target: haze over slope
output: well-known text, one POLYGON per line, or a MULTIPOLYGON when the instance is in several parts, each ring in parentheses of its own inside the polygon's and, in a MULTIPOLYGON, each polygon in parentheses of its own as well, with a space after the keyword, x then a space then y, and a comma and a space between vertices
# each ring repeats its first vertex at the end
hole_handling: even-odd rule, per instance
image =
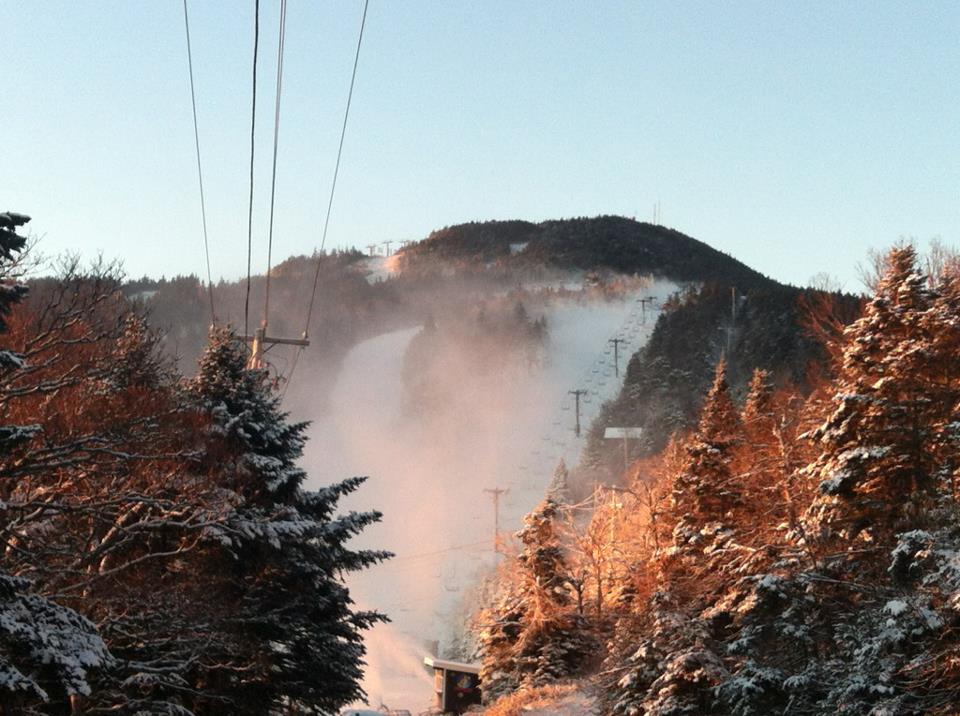
MULTIPOLYGON (((355 474, 371 474, 369 486, 349 505, 358 509, 379 508, 386 514, 383 523, 365 534, 365 543, 397 552, 397 560, 354 581, 353 590, 363 605, 385 610, 395 622, 371 633, 367 688, 392 706, 422 707, 425 687, 418 662, 429 641, 439 641, 443 651, 454 641, 455 603, 483 566, 492 563, 493 506, 484 488, 509 488, 501 503, 501 532, 509 533, 541 498, 559 457, 574 468, 586 446, 594 480, 617 481, 623 458, 621 444, 609 445, 601 438, 606 425, 643 425, 647 439, 629 445, 630 456, 654 448, 668 431, 683 427, 699 406, 703 383, 724 350, 733 361, 735 383, 758 363, 787 379, 795 375, 795 348, 803 347, 796 289, 783 286, 701 242, 672 230, 617 217, 542 222, 489 222, 448 227, 386 260, 350 252, 322 259, 321 301, 308 330, 314 342, 289 386, 286 402, 297 418, 312 419, 306 464, 314 486, 355 474), (497 315, 545 323, 545 341, 533 356, 520 333, 499 330, 497 315), (411 385, 443 397, 418 413, 411 385), (583 389, 580 440, 575 435, 573 389, 583 389), (726 316, 732 288, 741 318, 733 325, 726 316), (615 376, 610 338, 624 338, 615 376), (655 345, 635 355, 653 333, 655 345), (424 330, 443 339, 424 340, 424 330)), ((274 331, 293 333, 303 317, 314 261, 303 256, 282 263, 273 276, 274 331)), ((190 320, 179 326, 178 340, 203 334, 202 293, 177 284, 180 297, 171 301, 170 286, 140 281, 136 289, 150 292, 145 301, 175 318, 178 301, 191 306, 190 320)), ((226 315, 242 315, 242 284, 216 287, 226 315)), ((278 347, 269 356, 284 379, 295 354, 278 347)), ((264 287, 262 277, 253 283, 252 305, 257 305, 264 287)))
POLYGON ((499 526, 505 536, 521 527, 521 518, 542 499, 558 459, 575 463, 584 443, 575 433, 575 417, 569 389, 584 388, 580 419, 585 427, 596 414, 600 404, 616 395, 622 378, 616 378, 608 338, 621 336, 625 354, 644 343, 654 322, 643 322, 637 295, 655 295, 664 300, 676 287, 667 282, 643 286, 643 291, 608 299, 588 287, 531 312, 546 319, 548 333, 542 361, 528 362, 526 352, 504 342, 498 347, 505 357, 493 373, 482 370, 474 343, 456 338, 438 347, 444 353, 429 371, 433 382, 445 386, 442 399, 412 407, 403 367, 418 329, 399 330, 362 342, 346 355, 327 408, 312 414, 307 468, 315 485, 327 484, 343 474, 370 473, 369 489, 346 503, 360 510, 374 504, 385 512, 383 521, 363 536, 363 547, 386 547, 398 554, 394 561, 353 579, 351 587, 360 604, 389 613, 393 624, 376 627, 367 642, 370 662, 366 684, 374 703, 381 699, 392 707, 423 708, 428 691, 419 672, 419 660, 435 641, 446 655, 456 637, 456 607, 461 596, 493 561, 493 505, 484 489, 508 489, 499 505, 499 526))

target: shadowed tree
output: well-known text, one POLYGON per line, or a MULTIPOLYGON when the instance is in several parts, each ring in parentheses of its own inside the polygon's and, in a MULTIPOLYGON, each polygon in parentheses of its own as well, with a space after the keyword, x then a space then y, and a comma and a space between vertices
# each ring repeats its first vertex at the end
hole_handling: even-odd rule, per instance
MULTIPOLYGON (((90 672, 110 665, 110 656, 94 625, 78 613, 35 593, 29 580, 13 576, 7 571, 9 559, 4 559, 0 575, 0 713, 48 713, 50 708, 67 711, 66 701, 91 693, 90 672)), ((10 278, 10 269, 25 246, 25 238, 17 233, 30 217, 10 212, 0 213, 0 334, 6 333, 8 316, 26 293, 26 287, 10 278)), ((40 425, 0 425, 0 467, 15 455, 17 450, 43 432, 40 425)), ((0 379, 4 380, 28 367, 22 355, 0 346, 0 379)), ((10 510, 16 506, 4 502, 1 517, 8 547, 10 543, 10 510)), ((0 417, 8 413, 9 403, 0 393, 0 417)), ((16 485, 4 485, 4 494, 9 495, 16 485)), ((6 477, 4 481, 16 483, 15 478, 6 477)))
POLYGON ((356 610, 341 575, 370 566, 390 556, 386 551, 348 549, 346 542, 382 516, 374 511, 335 516, 338 499, 356 490, 366 478, 353 478, 316 491, 304 491, 305 472, 296 465, 304 446, 306 423, 289 423, 270 387, 265 371, 245 369, 245 347, 229 329, 214 329, 191 388, 197 402, 212 418, 212 436, 223 444, 209 454, 209 468, 219 477, 228 511, 214 535, 223 548, 222 572, 226 581, 228 613, 221 627, 234 636, 235 651, 221 655, 230 668, 211 676, 209 687, 229 697, 231 713, 264 714, 287 708, 306 714, 328 714, 364 696, 360 686, 364 656, 363 631, 386 617, 376 612, 356 610))

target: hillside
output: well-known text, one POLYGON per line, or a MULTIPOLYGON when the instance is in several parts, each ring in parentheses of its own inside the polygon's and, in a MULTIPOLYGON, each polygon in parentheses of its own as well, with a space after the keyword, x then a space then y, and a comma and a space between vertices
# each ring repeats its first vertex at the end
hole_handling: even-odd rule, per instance
MULTIPOLYGON (((604 406, 589 432, 583 460, 588 473, 580 475, 583 484, 616 480, 623 463, 622 446, 603 439, 607 426, 642 426, 645 438, 630 446, 631 458, 657 453, 675 431, 692 428, 719 358, 726 356, 733 393, 742 397, 754 368, 769 370, 778 385, 791 385, 805 392, 811 366, 823 365, 827 357, 820 343, 806 332, 804 306, 823 292, 780 284, 730 256, 678 231, 621 217, 603 216, 542 222, 508 221, 476 222, 446 227, 402 252, 404 270, 426 276, 439 269, 471 273, 482 267, 489 273, 534 274, 545 269, 650 275, 689 285, 685 292, 660 311, 650 342, 629 360, 624 384, 617 399, 604 406)), ((860 303, 856 296, 834 296, 843 323, 855 319, 860 303)))
POLYGON ((691 353, 691 366, 717 352, 714 328, 731 329, 722 349, 732 362, 719 361, 694 426, 653 455, 630 463, 624 486, 595 485, 588 499, 570 500, 564 472, 515 535, 517 546, 498 566, 493 591, 476 612, 473 630, 480 656, 480 679, 493 716, 527 713, 549 700, 548 713, 561 713, 563 693, 598 694, 597 713, 605 716, 795 714, 956 715, 960 684, 956 625, 960 592, 956 406, 960 397, 960 372, 955 358, 960 339, 960 260, 927 262, 906 244, 887 252, 870 298, 834 297, 799 305, 791 293, 748 294, 727 323, 722 317, 730 293, 707 288, 671 305, 660 319, 658 333, 633 362, 627 388, 637 392, 610 405, 611 419, 639 418, 658 387, 644 379, 642 361, 663 359, 658 372, 678 372, 675 384, 660 391, 663 397, 699 378, 670 363, 691 353), (791 321, 826 337, 831 369, 790 376, 790 367, 800 367, 805 337, 791 339, 791 321), (728 379, 733 367, 766 360, 780 364, 786 386, 777 389, 770 371, 755 370, 747 394, 738 395, 728 379), (782 315, 782 333, 768 318, 782 315))
POLYGON ((615 272, 645 274, 677 281, 715 282, 736 286, 742 290, 776 283, 736 259, 673 229, 615 216, 544 221, 538 224, 522 221, 475 222, 448 227, 431 233, 426 239, 402 251, 402 264, 405 269, 422 270, 445 264, 465 267, 490 264, 517 269, 535 269, 543 267, 572 270, 604 269, 615 272))
MULTIPOLYGON (((701 241, 668 228, 614 216, 533 222, 521 221, 475 222, 442 228, 398 253, 394 272, 382 281, 365 278, 366 259, 356 250, 323 256, 317 306, 308 331, 315 343, 303 356, 324 379, 310 399, 322 400, 343 356, 357 341, 405 326, 422 325, 442 306, 449 312, 468 314, 479 303, 523 282, 596 280, 611 283, 617 274, 653 276, 687 288, 660 313, 649 345, 630 359, 620 397, 604 407, 590 431, 585 457, 590 468, 602 467, 605 474, 588 479, 614 480, 622 463, 622 449, 603 440, 603 428, 612 425, 643 426, 646 439, 631 447, 634 457, 658 451, 674 431, 692 426, 717 360, 726 352, 733 391, 741 395, 754 367, 770 370, 779 385, 790 383, 804 389, 807 368, 826 359, 819 345, 804 333, 801 303, 817 292, 782 285, 701 241), (736 291, 736 317, 731 316, 731 289, 736 291)), ((138 280, 125 286, 126 295, 143 297, 155 326, 165 332, 167 350, 181 359, 181 367, 189 373, 204 344, 209 320, 204 292, 197 279, 191 277, 164 281, 138 280)), ((315 265, 313 257, 294 257, 277 266, 273 273, 273 330, 287 336, 301 333, 315 265)), ((216 285, 219 318, 242 326, 245 290, 242 281, 216 285)), ((254 277, 250 306, 261 307, 265 279, 254 277)), ((843 299, 847 322, 854 317, 858 301, 850 296, 843 299)), ((293 354, 277 352, 277 372, 282 376, 293 354)), ((253 310, 253 325, 259 322, 259 311, 253 310)))
MULTIPOLYGON (((711 382, 716 363, 724 356, 733 395, 742 402, 753 371, 758 368, 768 371, 777 386, 790 386, 804 394, 811 388, 810 373, 818 373, 828 357, 822 344, 807 330, 807 308, 824 292, 772 284, 737 295, 735 314, 730 287, 710 283, 663 307, 649 342, 630 359, 619 396, 603 407, 589 431, 583 459, 587 467, 600 470, 602 482, 618 478, 623 464, 622 446, 603 439, 604 429, 609 426, 643 427, 645 438, 630 445, 630 457, 639 458, 660 452, 674 432, 692 428, 711 382)), ((840 323, 849 323, 857 317, 862 302, 854 295, 831 294, 830 299, 840 323)), ((592 473, 587 481, 598 478, 592 473)))

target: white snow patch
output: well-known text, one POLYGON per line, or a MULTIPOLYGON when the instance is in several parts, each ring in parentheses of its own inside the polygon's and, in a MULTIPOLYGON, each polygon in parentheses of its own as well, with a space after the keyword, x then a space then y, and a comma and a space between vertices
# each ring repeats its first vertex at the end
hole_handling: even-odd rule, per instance
POLYGON ((898 616, 908 610, 908 604, 902 600, 890 600, 884 607, 884 611, 888 614, 894 617, 898 616))

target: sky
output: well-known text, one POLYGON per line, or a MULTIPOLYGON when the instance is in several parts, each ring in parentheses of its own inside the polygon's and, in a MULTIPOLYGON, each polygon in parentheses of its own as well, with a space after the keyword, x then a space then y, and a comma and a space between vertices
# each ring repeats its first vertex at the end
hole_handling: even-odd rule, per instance
MULTIPOLYGON (((659 201, 662 223, 697 238, 782 281, 800 284, 825 271, 850 290, 860 290, 856 268, 871 248, 883 248, 903 237, 960 245, 960 42, 960 2, 588 2, 371 0, 327 247, 363 246, 379 241, 423 238, 433 229, 470 220, 554 218, 616 214, 650 220, 659 201)), ((101 1, 3 0, 0 24, 5 30, 0 76, 7 100, 0 116, 0 208, 29 214, 42 251, 121 259, 130 277, 205 273, 182 3, 178 0, 101 1)), ((273 255, 311 253, 320 240, 363 5, 361 0, 288 0, 273 255)), ((253 3, 188 0, 213 277, 235 279, 246 272, 253 3)), ((265 271, 279 1, 262 0, 252 271, 265 271)))

